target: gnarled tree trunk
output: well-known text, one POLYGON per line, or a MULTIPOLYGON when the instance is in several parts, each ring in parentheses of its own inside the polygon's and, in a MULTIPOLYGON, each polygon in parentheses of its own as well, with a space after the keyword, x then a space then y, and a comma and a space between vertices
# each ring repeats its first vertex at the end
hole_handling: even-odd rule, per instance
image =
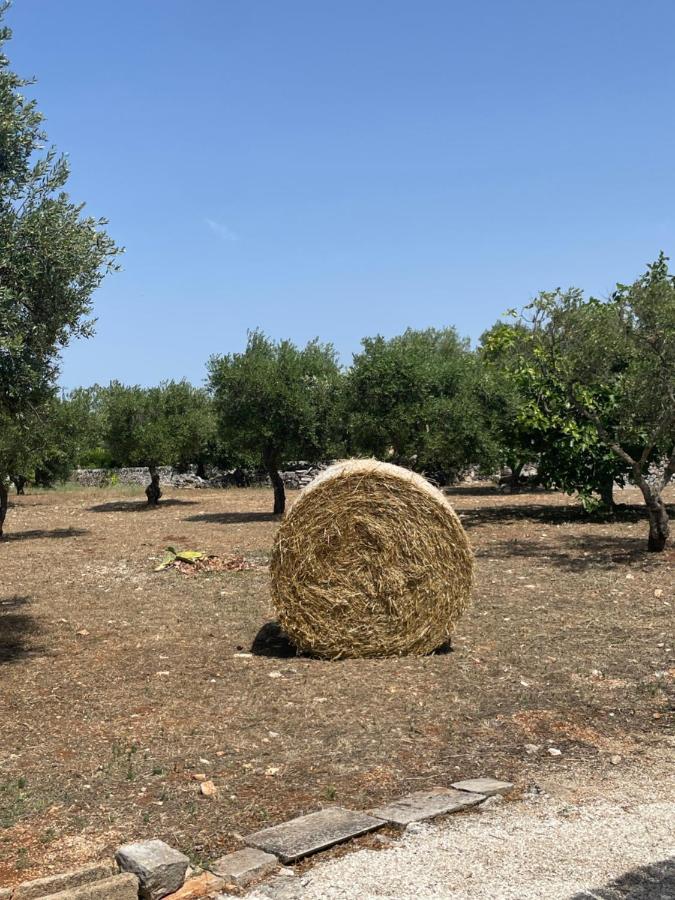
POLYGON ((649 517, 649 527, 648 550, 651 552, 660 552, 665 549, 670 533, 670 528, 668 515, 665 503, 661 497, 657 496, 648 501, 645 498, 647 505, 649 517))
POLYGON ((11 480, 14 485, 16 489, 17 495, 24 495, 25 493, 24 489, 27 482, 27 478, 22 475, 11 475, 11 480))
POLYGON ((279 458, 277 454, 272 451, 266 450, 263 455, 263 463, 272 483, 274 491, 274 500, 273 515, 282 515, 285 511, 285 504, 286 500, 284 483, 279 471, 279 458))
MULTIPOLYGON (((669 537, 670 529, 667 509, 659 488, 651 485, 640 472, 637 480, 645 501, 649 517, 649 527, 648 552, 662 552, 665 548, 669 537)), ((660 487, 665 487, 665 481, 660 487)))
POLYGON ((151 478, 151 483, 147 486, 145 491, 149 506, 157 506, 162 495, 162 493, 159 482, 159 476, 154 466, 148 466, 151 478))
POLYGON ((0 540, 3 536, 3 529, 8 507, 8 487, 4 477, 0 473, 0 540))

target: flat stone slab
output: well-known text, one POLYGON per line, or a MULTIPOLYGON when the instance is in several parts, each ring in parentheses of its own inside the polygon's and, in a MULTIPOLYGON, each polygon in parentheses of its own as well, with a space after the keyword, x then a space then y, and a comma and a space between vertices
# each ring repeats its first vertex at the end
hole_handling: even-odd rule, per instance
POLYGON ((513 783, 502 781, 488 777, 482 777, 453 783, 452 787, 459 790, 472 792, 481 794, 487 797, 499 794, 504 794, 514 787, 513 783))
POLYGON ((446 788, 434 788, 427 791, 418 791, 382 807, 370 811, 372 815, 387 822, 403 826, 476 805, 486 799, 485 795, 446 788))
POLYGON ((247 844, 275 855, 285 864, 376 829, 382 826, 382 820, 367 814, 338 807, 331 807, 252 834, 244 838, 247 844))
POLYGON ((138 900, 139 887, 138 880, 132 873, 125 873, 102 880, 49 895, 48 900, 138 900))
POLYGON ((216 860, 209 868, 213 873, 226 881, 239 887, 245 887, 258 877, 264 877, 278 868, 279 861, 275 855, 253 847, 250 847, 230 853, 216 860))
POLYGON ((14 900, 32 900, 49 896, 56 893, 75 888, 97 881, 109 878, 117 872, 117 868, 111 861, 90 865, 73 871, 28 881, 16 887, 11 895, 14 900))
POLYGON ((143 900, 158 900, 178 890, 183 884, 189 863, 189 858, 160 840, 149 840, 123 845, 116 850, 115 857, 121 870, 131 872, 138 877, 140 884, 139 897, 143 900))

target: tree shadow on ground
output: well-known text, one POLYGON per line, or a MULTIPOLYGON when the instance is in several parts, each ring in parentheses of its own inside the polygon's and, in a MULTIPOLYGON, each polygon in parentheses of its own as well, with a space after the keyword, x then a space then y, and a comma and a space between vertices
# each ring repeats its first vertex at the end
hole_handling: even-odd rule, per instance
POLYGON ((518 558, 525 558, 561 568, 570 572, 581 573, 592 570, 616 568, 638 562, 655 562, 661 559, 670 558, 671 551, 667 550, 659 555, 647 551, 647 533, 641 537, 635 537, 598 535, 568 536, 556 534, 555 541, 513 539, 493 542, 476 553, 477 558, 506 561, 518 558))
MULTIPOLYGON (((463 525, 467 529, 488 525, 528 519, 549 525, 581 523, 604 526, 623 523, 635 523, 649 519, 645 505, 619 505, 612 516, 594 516, 585 512, 581 506, 549 504, 551 505, 537 504, 507 505, 501 504, 497 506, 491 506, 457 509, 463 525)), ((675 513, 675 505, 670 504, 667 508, 671 518, 675 513)))
POLYGON ((511 493, 499 489, 495 483, 476 485, 447 485, 439 489, 449 497, 456 496, 493 496, 494 498, 513 497, 544 494, 550 492, 545 488, 541 487, 525 486, 521 487, 518 491, 511 493))
POLYGON ((242 511, 240 512, 225 512, 203 513, 188 517, 184 520, 191 522, 206 522, 216 524, 242 524, 258 522, 276 522, 280 521, 281 517, 272 513, 253 511, 242 511))
POLYGON ((256 635, 251 646, 251 653, 257 656, 280 658, 290 658, 301 654, 283 631, 278 621, 270 621, 263 625, 256 635))
POLYGON ((68 538, 76 537, 89 533, 84 529, 74 528, 50 529, 36 529, 19 532, 8 532, 2 537, 2 542, 17 541, 49 538, 47 539, 68 538))
POLYGON ((675 896, 675 856, 667 859, 636 868, 625 873, 602 887, 577 893, 569 900, 591 900, 591 898, 606 900, 673 900, 675 896))
POLYGON ((98 512, 132 512, 155 511, 164 507, 179 506, 198 505, 198 501, 169 498, 170 499, 160 500, 159 505, 155 507, 148 504, 146 500, 122 501, 113 501, 89 507, 87 511, 98 512))
POLYGON ((30 604, 30 598, 23 596, 13 596, 0 601, 0 664, 16 662, 21 659, 39 652, 43 649, 34 644, 32 640, 41 630, 34 617, 29 613, 17 611, 22 609, 30 604))

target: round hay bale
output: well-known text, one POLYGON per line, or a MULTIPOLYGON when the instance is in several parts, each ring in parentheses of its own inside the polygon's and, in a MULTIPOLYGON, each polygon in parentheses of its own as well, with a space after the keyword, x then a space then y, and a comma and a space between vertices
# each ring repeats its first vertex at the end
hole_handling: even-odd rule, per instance
POLYGON ((333 465, 305 488, 278 530, 271 561, 272 597, 282 628, 300 650, 322 657, 380 657, 430 653, 447 642, 469 600, 472 582, 473 556, 461 523, 443 494, 420 476, 404 468, 372 460, 350 460, 333 465))

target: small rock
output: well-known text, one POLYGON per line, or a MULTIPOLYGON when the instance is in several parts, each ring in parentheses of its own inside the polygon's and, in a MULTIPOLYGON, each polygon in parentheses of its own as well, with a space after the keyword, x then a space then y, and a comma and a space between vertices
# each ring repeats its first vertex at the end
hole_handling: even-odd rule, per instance
POLYGON ((193 779, 197 781, 202 782, 206 780, 206 774, 204 773, 194 773, 192 777, 193 777, 193 779))
POLYGON ((663 590, 661 589, 655 589, 654 592, 654 596, 658 598, 660 598, 662 595, 663 597, 663 590))
POLYGON ((547 752, 550 756, 557 757, 562 755, 562 751, 557 748, 553 747, 548 747, 547 752))
POLYGON ((531 744, 527 744, 523 746, 527 754, 534 754, 538 752, 542 749, 540 745, 531 744))
POLYGON ((87 636, 91 633, 85 628, 84 628, 77 631, 76 632, 77 635, 82 636, 87 636))
POLYGON ((200 791, 203 796, 207 798, 213 798, 217 793, 217 789, 213 781, 207 780, 200 783, 200 791))
POLYGON ((189 863, 188 857, 159 840, 147 840, 122 846, 117 849, 115 857, 121 870, 132 873, 138 877, 140 884, 139 897, 143 900, 158 900, 178 890, 183 884, 189 863))
POLYGON ((615 754, 611 756, 610 761, 612 765, 617 765, 622 761, 622 757, 617 754, 615 754))

